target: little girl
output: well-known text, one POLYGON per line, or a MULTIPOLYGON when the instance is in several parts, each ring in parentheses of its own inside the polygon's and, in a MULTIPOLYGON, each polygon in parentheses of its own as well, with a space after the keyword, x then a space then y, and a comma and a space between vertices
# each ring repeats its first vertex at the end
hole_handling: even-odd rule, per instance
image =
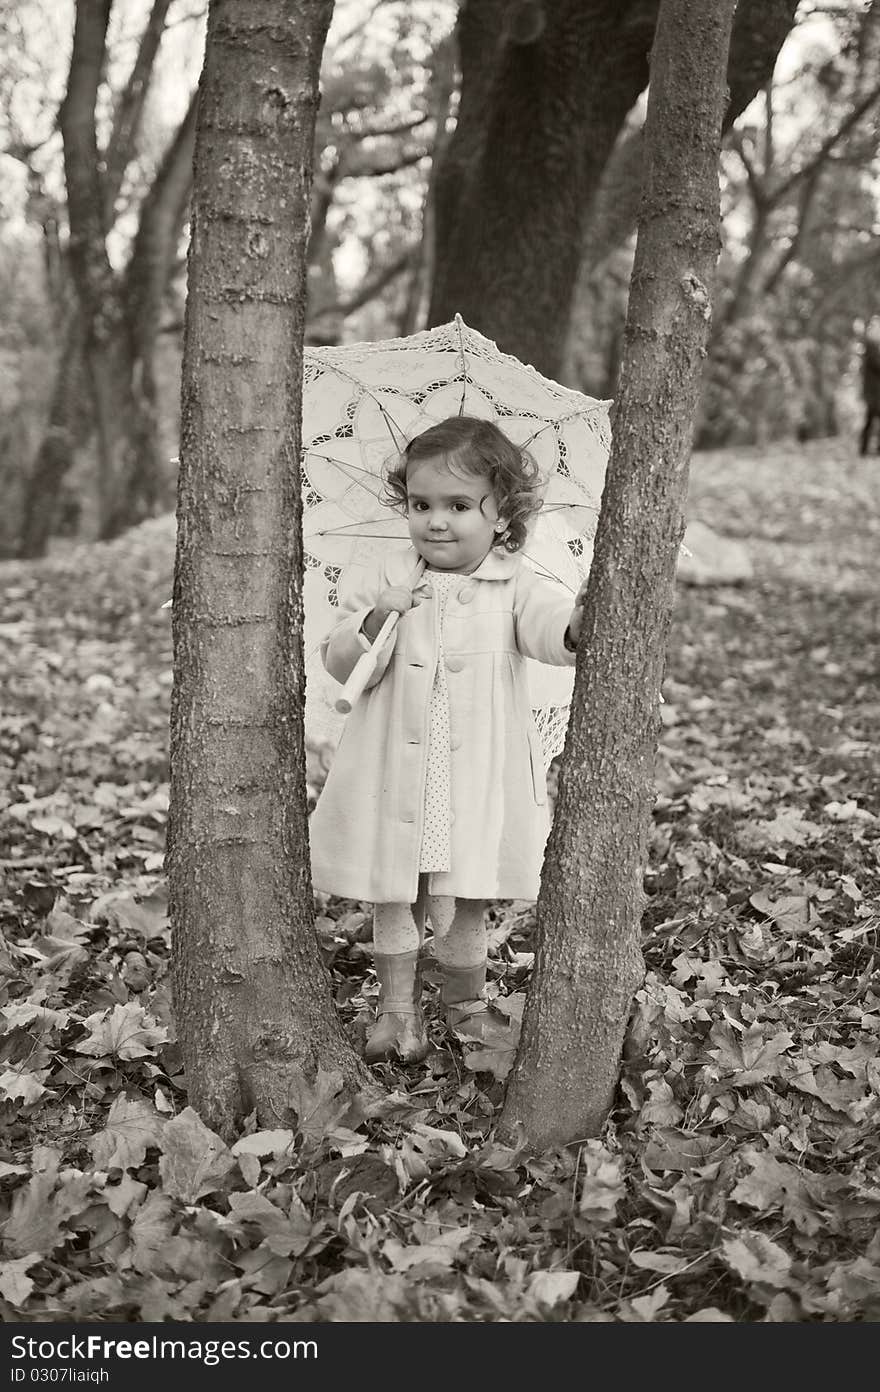
POLYGON ((397 1056, 408 1062, 423 1059, 429 1048, 420 1007, 419 954, 426 914, 433 929, 447 1022, 464 1036, 480 1040, 485 1019, 486 939, 483 902, 488 898, 536 899, 548 822, 545 766, 531 712, 524 657, 562 666, 574 664, 586 585, 574 599, 530 570, 518 554, 541 499, 537 465, 491 422, 457 415, 415 436, 387 477, 388 501, 407 517, 412 547, 390 549, 342 606, 346 612, 321 647, 324 666, 343 684, 392 611, 402 616, 382 647, 367 690, 351 713, 311 822, 313 884, 319 890, 374 903, 374 963, 380 987, 377 1019, 364 1052, 370 1062, 397 1056))

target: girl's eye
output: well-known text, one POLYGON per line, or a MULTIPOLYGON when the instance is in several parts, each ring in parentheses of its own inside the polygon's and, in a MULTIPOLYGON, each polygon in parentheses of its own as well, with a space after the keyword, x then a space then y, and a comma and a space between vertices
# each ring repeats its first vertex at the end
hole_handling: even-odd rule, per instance
POLYGON ((455 511, 460 512, 465 512, 469 510, 469 504, 462 502, 455 502, 454 507, 455 511))
POLYGON ((420 512, 426 510, 428 505, 422 500, 414 500, 409 502, 410 509, 416 512, 420 512))

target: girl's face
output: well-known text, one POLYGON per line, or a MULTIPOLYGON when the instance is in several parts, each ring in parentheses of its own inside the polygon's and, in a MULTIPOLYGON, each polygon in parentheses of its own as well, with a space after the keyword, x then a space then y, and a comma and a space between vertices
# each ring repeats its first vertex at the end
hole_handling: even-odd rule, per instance
POLYGON ((441 456, 418 461, 407 470, 407 516, 411 540, 419 554, 431 566, 439 570, 469 573, 477 568, 488 553, 497 535, 496 528, 503 530, 504 520, 499 517, 495 497, 486 477, 478 474, 452 472, 441 456))

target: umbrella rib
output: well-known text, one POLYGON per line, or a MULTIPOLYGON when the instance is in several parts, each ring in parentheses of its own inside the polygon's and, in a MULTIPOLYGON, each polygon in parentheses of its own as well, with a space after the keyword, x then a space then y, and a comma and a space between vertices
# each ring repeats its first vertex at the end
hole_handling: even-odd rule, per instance
POLYGON ((545 421, 528 439, 522 447, 526 450, 538 436, 548 429, 554 429, 580 417, 585 418, 594 414, 600 410, 603 404, 599 402, 595 406, 578 408, 552 420, 545 421))
POLYGON ((375 402, 387 424, 390 422, 389 428, 395 448, 399 448, 398 443, 393 434, 392 427, 397 430, 400 438, 404 439, 404 433, 400 426, 392 418, 383 403, 369 387, 360 379, 336 364, 327 362, 318 357, 317 361, 328 371, 336 373, 354 385, 364 395, 368 396, 375 402))
POLYGON ((309 535, 321 537, 336 536, 370 539, 406 540, 404 532, 392 533, 379 533, 371 531, 353 531, 353 527, 362 527, 364 523, 344 524, 339 527, 323 529, 308 533, 309 535))
MULTIPOLYGON (((358 466, 347 463, 326 455, 315 453, 317 457, 336 466, 345 476, 348 470, 353 470, 357 473, 362 473, 367 475, 377 483, 381 483, 381 479, 369 470, 359 470, 358 466)), ((361 478, 349 474, 350 481, 360 486, 374 500, 379 501, 378 490, 372 488, 361 478)))
POLYGON ((556 581, 571 593, 574 593, 573 588, 552 570, 542 562, 531 556, 523 548, 520 553, 527 559, 546 576, 556 581))
POLYGON ((342 469, 347 469, 367 475, 378 480, 378 475, 372 470, 365 467, 355 465, 349 461, 340 460, 333 456, 327 455, 317 450, 306 448, 306 454, 333 464, 342 469))
POLYGON ((461 363, 462 387, 458 413, 459 417, 463 416, 468 378, 466 356, 463 333, 463 321, 460 314, 456 312, 455 319, 455 325, 458 338, 458 346, 461 363))

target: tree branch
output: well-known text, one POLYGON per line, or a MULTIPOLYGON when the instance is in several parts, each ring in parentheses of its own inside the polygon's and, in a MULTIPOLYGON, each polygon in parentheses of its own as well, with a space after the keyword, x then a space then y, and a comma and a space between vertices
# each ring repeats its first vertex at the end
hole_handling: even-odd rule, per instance
POLYGON ((158 330, 163 298, 176 260, 177 246, 191 194, 196 124, 197 93, 193 93, 187 112, 166 152, 149 192, 141 208, 139 224, 126 274, 126 315, 136 360, 142 361, 145 376, 149 376, 153 347, 158 330))
POLYGON ((383 159, 377 152, 371 160, 370 152, 360 152, 353 158, 348 156, 347 150, 343 154, 339 179, 348 178, 379 177, 397 172, 398 170, 416 165, 431 154, 430 149, 423 148, 418 150, 396 152, 383 159))
POLYGON ((106 251, 103 191, 101 180, 95 120, 96 101, 105 59, 107 30, 112 0, 80 0, 77 4, 68 88, 60 108, 59 117, 64 149, 64 162, 70 232, 69 252, 71 268, 83 310, 94 331, 100 331, 99 319, 112 302, 113 272, 106 251))
POLYGON ((133 67, 126 85, 117 103, 111 132, 105 153, 104 194, 105 217, 108 225, 112 224, 115 202, 121 188, 126 168, 134 155, 134 143, 142 117, 153 67, 164 31, 167 12, 172 0, 154 0, 150 15, 143 33, 133 67))
POLYGON ((812 157, 802 166, 793 172, 775 189, 768 193, 768 200, 771 206, 777 205, 803 179, 807 178, 829 158, 835 146, 857 123, 861 118, 880 97, 880 84, 877 84, 863 97, 858 101, 841 122, 837 130, 831 133, 820 145, 812 157))
POLYGON ((315 324, 325 318, 346 317, 380 294, 383 289, 412 265, 418 251, 418 246, 409 246, 390 262, 363 280, 357 290, 350 295, 322 308, 315 316, 315 324))

